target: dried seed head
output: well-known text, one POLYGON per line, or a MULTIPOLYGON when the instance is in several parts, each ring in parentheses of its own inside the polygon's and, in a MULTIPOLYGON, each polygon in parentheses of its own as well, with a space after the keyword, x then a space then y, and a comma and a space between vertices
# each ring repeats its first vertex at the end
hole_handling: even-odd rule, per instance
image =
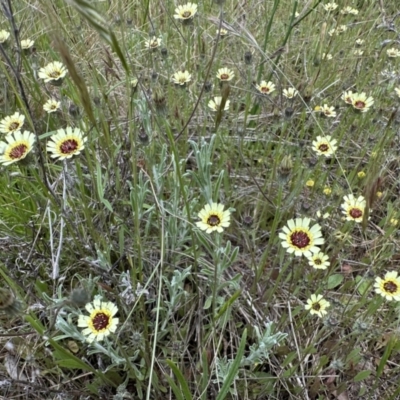
POLYGON ((86 289, 82 288, 77 288, 72 291, 70 295, 70 302, 74 305, 78 307, 82 307, 88 303, 90 302, 90 298, 89 294, 86 289))
POLYGON ((245 64, 250 65, 252 62, 252 58, 253 56, 251 52, 250 51, 246 51, 244 55, 244 60, 245 64))

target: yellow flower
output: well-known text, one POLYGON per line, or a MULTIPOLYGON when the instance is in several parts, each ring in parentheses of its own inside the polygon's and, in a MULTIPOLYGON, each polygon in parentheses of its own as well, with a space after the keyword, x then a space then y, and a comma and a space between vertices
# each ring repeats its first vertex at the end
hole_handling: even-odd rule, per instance
POLYGON ((117 306, 111 302, 103 302, 96 298, 92 303, 88 303, 85 307, 89 314, 89 316, 79 315, 78 320, 78 327, 85 328, 82 332, 83 335, 88 336, 86 340, 90 343, 94 341, 101 341, 111 333, 116 331, 119 319, 114 317, 118 310, 117 306))
POLYGON ((343 14, 347 14, 358 15, 358 10, 349 6, 348 6, 341 10, 342 15, 343 14))
POLYGON ((344 197, 344 203, 342 203, 341 208, 343 209, 342 212, 346 217, 346 220, 350 221, 361 222, 363 218, 366 205, 366 199, 362 196, 355 198, 353 194, 348 195, 344 197))
POLYGON ((330 195, 332 193, 332 189, 330 187, 326 186, 323 190, 323 193, 326 195, 330 195))
POLYGON ((306 181, 306 186, 309 187, 313 187, 315 183, 315 181, 311 179, 306 181))
POLYGON ((320 316, 318 317, 322 317, 327 313, 326 308, 330 307, 330 303, 324 299, 322 295, 318 295, 314 294, 307 300, 307 305, 305 305, 305 310, 310 310, 310 314, 320 316))
POLYGON ((234 72, 231 70, 227 68, 222 68, 217 71, 216 77, 222 81, 228 81, 232 80, 234 76, 234 72))
POLYGON ((70 126, 65 129, 61 129, 57 130, 57 133, 51 136, 50 140, 47 144, 46 148, 48 152, 52 153, 51 158, 57 158, 61 160, 70 158, 74 155, 78 155, 84 148, 84 144, 87 140, 87 138, 83 137, 83 133, 78 128, 72 129, 70 126))
POLYGON ((383 196, 383 192, 379 191, 377 191, 376 194, 377 197, 380 198, 383 196))
POLYGON ((364 171, 359 171, 357 174, 358 178, 362 179, 363 178, 367 175, 366 174, 364 171))
POLYGON ((336 3, 332 2, 325 4, 322 5, 325 10, 328 11, 333 11, 339 6, 336 3))
POLYGON ((333 58, 331 54, 329 52, 328 54, 324 53, 322 55, 322 59, 331 60, 333 58))
POLYGON ((360 38, 355 41, 356 45, 360 46, 364 44, 365 40, 364 39, 360 39, 360 38))
POLYGON ((363 92, 361 93, 354 93, 352 96, 352 104, 354 108, 362 112, 366 112, 371 107, 374 102, 373 98, 371 97, 367 97, 367 95, 363 92))
POLYGON ((326 157, 328 157, 335 153, 337 149, 336 145, 337 141, 336 139, 332 139, 330 135, 328 135, 324 137, 318 136, 315 141, 312 142, 312 149, 319 155, 323 155, 326 157))
POLYGON ((353 102, 353 93, 350 89, 350 91, 346 91, 342 94, 341 99, 343 100, 348 104, 352 104, 353 102))
POLYGON ((149 49, 149 50, 153 50, 160 46, 162 41, 161 37, 158 38, 154 36, 150 39, 145 41, 145 47, 149 49))
POLYGON ((355 49, 357 50, 354 50, 354 55, 358 56, 362 56, 364 52, 364 50, 359 49, 355 49))
POLYGON ((184 85, 189 82, 191 81, 191 74, 187 71, 177 71, 172 77, 172 81, 176 84, 180 85, 184 85))
POLYGON ((336 115, 337 115, 334 107, 333 106, 329 106, 326 104, 325 104, 321 107, 320 112, 321 112, 327 117, 336 117, 336 115))
POLYGON ((294 88, 290 87, 292 88, 284 89, 283 90, 283 96, 290 99, 295 97, 298 93, 298 91, 294 88))
POLYGON ((217 36, 218 34, 219 31, 221 38, 223 36, 227 36, 228 34, 228 30, 227 30, 223 28, 222 29, 221 27, 220 32, 219 29, 216 30, 217 36))
POLYGON ((197 12, 197 4, 191 3, 187 3, 187 4, 180 6, 179 6, 175 9, 175 13, 174 18, 179 20, 186 21, 193 18, 193 17, 197 12))
POLYGON ((25 116, 17 112, 12 115, 4 118, 0 121, 0 132, 3 133, 10 134, 14 132, 20 131, 24 123, 25 117, 25 116))
MULTIPOLYGON (((218 96, 213 98, 215 99, 208 102, 208 107, 214 111, 218 111, 219 110, 221 105, 222 97, 218 96)), ((228 100, 226 100, 224 108, 224 112, 225 111, 229 110, 230 101, 228 100)))
POLYGON ((397 226, 399 221, 397 220, 399 219, 391 218, 390 220, 390 224, 393 226, 397 226))
POLYGON ((43 79, 45 83, 51 83, 55 85, 59 85, 61 84, 63 79, 66 75, 67 71, 61 62, 56 61, 48 64, 44 67, 39 70, 38 74, 39 78, 43 79))
POLYGON ((400 57, 400 51, 398 49, 394 48, 391 48, 386 51, 386 52, 388 56, 389 57, 393 58, 400 57))
POLYGON ((229 209, 224 211, 224 205, 217 203, 212 203, 207 205, 199 212, 198 217, 202 220, 197 222, 196 223, 197 227, 209 233, 216 231, 220 233, 223 232, 223 228, 230 226, 230 213, 229 209))
POLYGON ((400 279, 397 271, 392 271, 386 273, 383 279, 379 277, 376 278, 374 283, 375 291, 389 301, 393 300, 400 301, 400 279))
POLYGON ((262 94, 269 94, 276 90, 275 84, 273 84, 270 80, 268 83, 264 80, 258 85, 256 85, 257 90, 262 94))
POLYGON ((286 226, 283 228, 283 232, 279 233, 279 237, 282 241, 281 245, 285 248, 288 253, 294 253, 295 256, 311 256, 312 253, 320 251, 318 246, 323 244, 324 240, 322 236, 320 224, 314 224, 310 229, 310 224, 311 220, 308 218, 297 218, 288 221, 286 226))
POLYGON ((4 30, 0 30, 0 41, 1 45, 3 43, 9 38, 10 34, 10 33, 4 30))
POLYGON ((61 106, 61 102, 54 99, 49 99, 43 106, 44 111, 48 112, 46 113, 51 113, 55 112, 59 110, 61 106))
POLYGON ((35 137, 33 133, 26 131, 22 132, 18 131, 6 136, 5 139, 8 143, 0 142, 0 150, 2 154, 0 156, 0 163, 7 165, 14 163, 25 158, 29 152, 33 149, 33 145, 35 141, 35 137))
POLYGON ((330 265, 329 258, 329 257, 322 252, 317 252, 307 257, 307 258, 309 262, 309 265, 316 269, 320 269, 325 270, 330 265))
POLYGON ((27 50, 33 47, 34 43, 34 41, 30 39, 24 39, 26 40, 21 40, 21 49, 23 50, 27 50))

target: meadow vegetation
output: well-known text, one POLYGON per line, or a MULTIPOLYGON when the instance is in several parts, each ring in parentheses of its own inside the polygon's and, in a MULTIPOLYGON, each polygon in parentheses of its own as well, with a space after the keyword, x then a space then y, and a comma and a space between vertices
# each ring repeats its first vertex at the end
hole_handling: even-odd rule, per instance
POLYGON ((0 23, 0 262, 1 368, 0 395, 5 399, 175 399, 179 400, 268 399, 400 399, 399 264, 399 193, 400 15, 396 1, 354 0, 174 1, 2 0, 0 23))

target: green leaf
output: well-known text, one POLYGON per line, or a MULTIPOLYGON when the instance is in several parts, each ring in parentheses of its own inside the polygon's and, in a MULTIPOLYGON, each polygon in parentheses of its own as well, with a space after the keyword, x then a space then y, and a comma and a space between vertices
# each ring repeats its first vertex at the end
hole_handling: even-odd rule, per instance
POLYGON ((358 382, 363 380, 367 378, 368 378, 372 371, 368 370, 363 370, 365 371, 360 371, 353 379, 354 382, 358 382))
POLYGON ((360 276, 356 276, 355 280, 357 284, 357 291, 358 291, 360 295, 364 295, 368 290, 370 286, 370 282, 369 282, 360 276))
POLYGON ((342 283, 344 278, 343 275, 339 274, 332 274, 328 279, 327 285, 327 289, 333 289, 337 287, 342 283))
POLYGON ((247 333, 247 329, 245 329, 242 336, 236 357, 230 367, 228 373, 219 393, 216 400, 223 400, 225 399, 234 380, 236 376, 242 360, 246 343, 247 333))
MULTIPOLYGON (((183 375, 179 369, 174 363, 174 362, 170 360, 166 360, 167 363, 172 370, 181 387, 181 390, 184 396, 185 397, 179 396, 181 398, 179 399, 192 400, 192 395, 191 395, 189 387, 186 380, 183 375)), ((174 391, 175 395, 177 395, 178 394, 174 391)))
POLYGON ((232 296, 232 297, 227 300, 223 305, 218 313, 216 317, 216 319, 219 319, 227 310, 240 295, 241 294, 241 290, 237 290, 232 296))

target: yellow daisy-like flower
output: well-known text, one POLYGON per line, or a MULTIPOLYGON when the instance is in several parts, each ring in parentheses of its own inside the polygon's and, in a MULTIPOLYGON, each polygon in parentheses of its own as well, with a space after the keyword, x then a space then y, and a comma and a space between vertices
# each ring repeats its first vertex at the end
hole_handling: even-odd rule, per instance
POLYGON ((0 132, 8 134, 10 134, 14 132, 20 131, 24 123, 25 117, 25 116, 17 112, 12 115, 4 118, 0 121, 0 132))
POLYGON ((217 203, 212 203, 207 205, 199 212, 198 217, 202 220, 196 223, 197 227, 209 233, 216 231, 220 233, 224 230, 222 229, 230 225, 230 213, 229 209, 224 211, 224 205, 217 203))
POLYGON ((306 186, 309 187, 314 187, 315 183, 315 181, 311 179, 306 181, 306 186))
POLYGON ((332 60, 333 56, 329 53, 323 53, 322 55, 322 59, 331 60, 332 60))
POLYGON ((352 106, 356 109, 362 112, 367 112, 374 102, 373 98, 371 97, 367 97, 366 93, 362 92, 363 93, 354 93, 352 96, 352 106))
POLYGON ((61 102, 54 99, 49 99, 43 106, 44 111, 45 111, 48 113, 52 113, 58 111, 61 107, 61 102))
POLYGON ((267 82, 264 80, 258 85, 256 85, 256 89, 263 95, 272 93, 276 88, 275 84, 271 82, 272 81, 267 82))
POLYGON ((376 278, 374 283, 375 291, 382 296, 387 300, 392 301, 390 300, 400 301, 400 278, 397 271, 392 271, 386 273, 383 279, 379 277, 376 278))
POLYGON ((344 101, 348 104, 352 104, 353 102, 353 95, 354 95, 352 91, 350 90, 351 91, 346 91, 342 94, 341 99, 344 101))
POLYGON ((337 149, 336 142, 337 144, 337 140, 333 139, 332 139, 330 135, 328 135, 324 137, 320 136, 317 136, 316 140, 312 142, 312 147, 315 152, 319 155, 323 155, 327 157, 329 157, 333 154, 334 154, 337 149))
POLYGON ((222 81, 228 81, 232 80, 234 76, 234 72, 231 70, 227 68, 222 68, 217 71, 216 77, 222 81))
POLYGON ((305 309, 310 311, 310 314, 315 315, 322 317, 326 314, 327 314, 327 310, 326 310, 330 305, 330 303, 324 299, 322 295, 318 295, 314 294, 307 300, 307 305, 305 305, 305 309))
POLYGON ((33 145, 35 141, 35 137, 33 133, 26 131, 22 132, 18 131, 5 137, 6 142, 0 142, 0 150, 2 154, 0 156, 0 163, 7 165, 14 163, 25 158, 29 152, 33 149, 33 145))
POLYGON ((89 316, 79 315, 78 320, 78 327, 85 328, 81 331, 83 335, 87 336, 87 341, 90 343, 94 341, 101 341, 111 333, 115 332, 120 319, 113 316, 118 312, 117 306, 111 302, 103 302, 96 298, 92 303, 88 303, 85 307, 90 314, 89 316))
POLYGON ((350 221, 361 222, 363 218, 366 205, 366 199, 362 196, 355 198, 353 194, 344 196, 344 202, 341 206, 343 215, 346 215, 346 220, 350 221))
POLYGON ((30 39, 24 39, 26 40, 21 40, 21 49, 23 50, 27 50, 33 47, 34 43, 34 41, 30 39))
POLYGON ((348 29, 346 25, 341 25, 337 27, 335 32, 337 33, 335 34, 339 34, 344 32, 348 30, 346 29, 348 29))
POLYGON ((290 99, 294 98, 298 93, 298 91, 294 88, 290 88, 286 89, 283 89, 283 96, 290 99))
POLYGON ((311 220, 308 218, 298 218, 287 221, 287 226, 283 227, 283 232, 279 233, 279 237, 282 241, 281 245, 285 248, 288 253, 294 253, 295 256, 310 256, 314 253, 320 251, 318 246, 324 244, 324 238, 322 237, 321 226, 318 224, 314 224, 310 229, 310 224, 311 220))
POLYGON ((46 148, 48 152, 52 153, 51 157, 61 160, 67 159, 79 154, 84 148, 84 144, 87 140, 87 138, 82 136, 84 135, 81 130, 77 128, 73 129, 70 126, 65 129, 59 129, 56 134, 52 135, 50 140, 47 144, 46 148))
POLYGON ((339 5, 333 2, 329 2, 331 3, 324 4, 322 5, 325 10, 328 11, 334 11, 338 6, 339 5))
POLYGON ((66 75, 67 71, 63 64, 60 62, 56 61, 48 64, 44 67, 39 70, 38 74, 39 78, 43 79, 45 83, 51 83, 55 85, 59 85, 61 84, 63 79, 66 75))
POLYGON ((358 15, 359 11, 356 9, 349 6, 345 7, 345 8, 341 10, 341 13, 345 15, 347 14, 358 15))
POLYGON ((320 109, 319 111, 323 113, 326 117, 336 117, 336 115, 337 115, 334 107, 333 106, 329 106, 326 104, 324 104, 320 109))
POLYGON ((219 29, 216 30, 217 36, 219 31, 221 38, 223 36, 227 36, 228 34, 229 33, 227 29, 222 28, 221 27, 220 32, 219 29))
POLYGON ((193 3, 187 3, 187 4, 179 6, 175 9, 175 13, 174 18, 179 20, 186 21, 192 19, 193 17, 197 12, 197 4, 193 3))
POLYGON ((320 269, 325 270, 330 265, 329 258, 329 257, 322 252, 316 252, 318 253, 313 253, 312 255, 307 257, 308 261, 309 261, 309 265, 316 269, 320 269))
MULTIPOLYGON (((213 98, 215 99, 208 102, 208 107, 214 111, 218 111, 219 110, 221 105, 222 97, 218 96, 213 98)), ((229 100, 226 100, 224 108, 224 111, 228 111, 229 110, 230 102, 229 100)))
POLYGON ((400 87, 398 88, 396 88, 394 89, 398 97, 400 97, 400 87))
POLYGON ((0 30, 0 42, 1 44, 5 42, 9 37, 10 36, 10 32, 8 32, 4 30, 0 30))
POLYGON ((395 48, 391 48, 386 51, 386 52, 388 56, 389 57, 393 58, 400 57, 400 50, 399 50, 395 48))
POLYGON ((329 195, 332 193, 332 189, 330 187, 326 186, 323 190, 323 193, 328 196, 329 195))
POLYGON ((364 171, 359 171, 357 174, 358 178, 362 179, 363 178, 367 175, 366 174, 364 171))
POLYGON ((180 85, 184 85, 189 82, 191 81, 191 74, 187 71, 177 71, 172 77, 172 81, 176 84, 180 85))
POLYGON ((364 44, 365 40, 364 39, 360 39, 360 38, 355 41, 355 42, 357 46, 360 46, 364 44))
POLYGON ((152 39, 146 40, 145 45, 145 47, 151 50, 153 50, 159 47, 161 44, 162 39, 160 37, 158 38, 154 36, 153 37, 152 39))

